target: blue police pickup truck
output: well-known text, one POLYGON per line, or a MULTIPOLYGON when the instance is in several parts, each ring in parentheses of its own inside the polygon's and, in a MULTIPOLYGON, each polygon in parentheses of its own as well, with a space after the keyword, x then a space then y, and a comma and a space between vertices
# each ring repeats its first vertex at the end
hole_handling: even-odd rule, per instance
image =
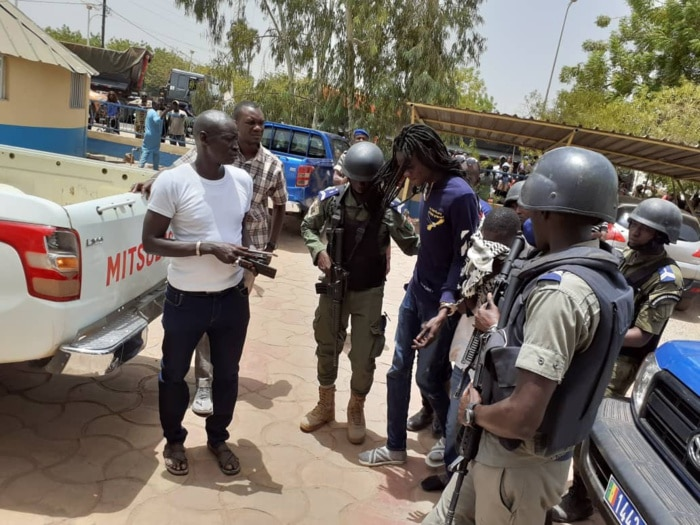
POLYGON ((603 400, 590 436, 582 445, 582 475, 591 497, 607 523, 627 525, 696 525, 700 523, 700 341, 672 341, 659 346, 655 352, 648 355, 637 376, 631 400, 607 398, 603 400))
POLYGON ((263 133, 262 144, 283 162, 289 197, 286 212, 303 215, 319 192, 325 188, 333 185, 333 168, 339 158, 349 147, 348 141, 341 136, 313 129, 266 121, 263 133))

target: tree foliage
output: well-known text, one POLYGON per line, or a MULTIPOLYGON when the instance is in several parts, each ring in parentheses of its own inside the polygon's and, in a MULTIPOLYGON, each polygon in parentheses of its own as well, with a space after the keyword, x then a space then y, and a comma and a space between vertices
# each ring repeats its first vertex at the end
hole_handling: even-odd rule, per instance
POLYGON ((248 2, 227 0, 174 0, 176 4, 200 21, 207 22, 213 41, 226 39, 230 53, 218 60, 217 73, 231 80, 237 74, 249 75, 250 60, 261 50, 260 42, 265 40, 276 65, 283 66, 285 74, 278 74, 259 80, 260 92, 255 94, 259 102, 270 92, 279 93, 266 113, 283 115, 295 123, 335 130, 346 130, 361 124, 371 128, 377 135, 392 134, 409 119, 406 101, 413 100, 428 103, 455 105, 462 103, 481 104, 488 99, 480 79, 470 95, 463 94, 464 85, 477 77, 473 70, 469 79, 464 76, 467 67, 476 64, 485 44, 477 29, 482 22, 478 11, 483 0, 426 0, 422 2, 331 0, 253 0, 269 25, 262 34, 254 34, 245 19, 248 2), (230 21, 225 17, 228 8, 235 14, 230 21), (286 110, 279 106, 286 101, 286 110), (306 122, 310 108, 311 120, 306 122))
MULTIPOLYGON (((607 41, 586 41, 582 47, 588 54, 586 62, 562 69, 561 80, 571 86, 559 93, 554 107, 544 112, 538 95, 529 96, 528 104, 532 112, 547 119, 590 127, 696 145, 700 135, 700 0, 628 0, 630 15, 621 19, 607 41)), ((603 28, 611 21, 608 17, 602 16, 596 22, 603 28)), ((663 183, 670 188, 673 184, 667 180, 663 183)))

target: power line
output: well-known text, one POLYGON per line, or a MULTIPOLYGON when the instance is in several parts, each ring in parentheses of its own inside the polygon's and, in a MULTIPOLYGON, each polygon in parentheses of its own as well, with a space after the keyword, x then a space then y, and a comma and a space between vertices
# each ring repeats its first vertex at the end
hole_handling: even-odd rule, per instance
MULTIPOLYGON (((178 49, 165 41, 155 36, 155 35, 159 34, 165 38, 171 38, 160 33, 157 33, 151 30, 147 30, 117 12, 112 8, 110 8, 110 13, 115 15, 123 21, 130 25, 131 25, 154 40, 160 43, 173 52, 185 60, 190 60, 187 56, 178 49)), ((191 45, 186 42, 185 43, 201 51, 209 52, 198 46, 191 45)))

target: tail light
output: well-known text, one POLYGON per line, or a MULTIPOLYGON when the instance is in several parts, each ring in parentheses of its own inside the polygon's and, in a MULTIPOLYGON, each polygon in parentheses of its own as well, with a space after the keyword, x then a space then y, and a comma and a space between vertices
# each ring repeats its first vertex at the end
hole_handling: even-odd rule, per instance
POLYGON ((609 224, 607 233, 606 240, 610 240, 612 241, 625 243, 627 241, 622 234, 613 224, 609 224))
POLYGON ((62 302, 79 299, 81 287, 81 264, 79 235, 73 230, 42 225, 0 221, 0 241, 13 247, 18 253, 22 262, 29 294, 40 299, 62 302))
POLYGON ((296 187, 307 187, 309 184, 311 175, 315 169, 314 166, 308 165, 302 165, 297 168, 296 187))
POLYGON ((700 249, 699 249, 691 255, 694 257, 699 258, 700 258, 700 249))

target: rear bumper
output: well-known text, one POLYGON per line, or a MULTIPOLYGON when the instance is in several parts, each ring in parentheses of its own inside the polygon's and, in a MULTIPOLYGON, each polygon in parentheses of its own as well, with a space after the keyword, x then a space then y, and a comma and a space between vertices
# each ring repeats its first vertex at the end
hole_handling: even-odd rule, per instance
POLYGON ((613 476, 647 523, 668 525, 679 524, 695 524, 700 514, 700 505, 660 457, 656 451, 641 433, 635 424, 629 400, 604 399, 589 438, 582 444, 581 459, 581 474, 586 485, 591 499, 605 518, 606 523, 618 523, 604 499, 608 479, 613 476))
POLYGON ((111 372, 137 355, 145 345, 147 340, 148 324, 162 313, 165 288, 165 280, 87 329, 72 341, 61 345, 56 353, 44 367, 48 372, 82 376, 101 376, 111 372))

